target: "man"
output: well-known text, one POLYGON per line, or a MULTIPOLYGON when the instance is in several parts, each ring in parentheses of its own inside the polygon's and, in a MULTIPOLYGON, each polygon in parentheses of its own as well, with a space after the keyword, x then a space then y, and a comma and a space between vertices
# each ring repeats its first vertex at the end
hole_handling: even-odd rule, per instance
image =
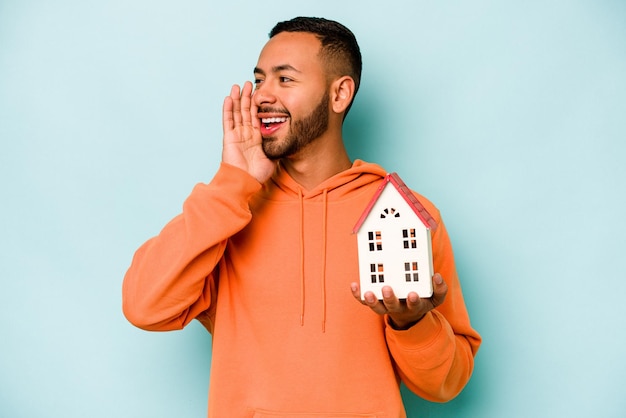
POLYGON ((123 283, 123 306, 126 317, 137 326, 151 331, 181 329, 196 318, 214 335, 208 412, 210 417, 242 417, 405 416, 399 389, 399 379, 418 395, 433 401, 447 401, 458 394, 470 377, 481 337, 471 328, 457 276, 450 242, 437 209, 420 195, 420 199, 439 225, 433 234, 434 294, 426 300, 413 293, 404 300, 397 299, 390 288, 384 288, 382 301, 369 292, 361 299, 358 281, 357 243, 351 230, 387 172, 379 166, 361 161, 350 162, 342 138, 342 124, 360 84, 361 58, 356 40, 349 30, 336 22, 314 18, 298 18, 278 24, 272 31, 255 67, 255 89, 250 82, 233 87, 223 106, 223 161, 211 182, 197 185, 183 205, 183 212, 137 251, 123 283))

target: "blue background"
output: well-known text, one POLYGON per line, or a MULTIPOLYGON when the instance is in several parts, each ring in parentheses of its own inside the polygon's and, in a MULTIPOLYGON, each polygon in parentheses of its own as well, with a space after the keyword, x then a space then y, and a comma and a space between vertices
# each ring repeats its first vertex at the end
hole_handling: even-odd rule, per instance
POLYGON ((409 417, 617 417, 626 414, 625 295, 624 253, 625 246, 626 68, 626 3, 619 1, 353 1, 319 0, 305 4, 276 2, 142 1, 0 0, 0 408, 1 417, 205 417, 210 359, 210 336, 196 322, 180 333, 147 333, 131 327, 121 313, 121 281, 135 249, 180 211, 183 201, 195 183, 210 181, 220 160, 221 104, 231 85, 250 79, 259 52, 273 23, 299 15, 316 15, 341 20, 357 34, 364 58, 363 84, 345 128, 351 156, 378 162, 439 205, 451 234, 472 323, 484 338, 473 378, 459 398, 443 405, 427 403, 404 391, 409 417))

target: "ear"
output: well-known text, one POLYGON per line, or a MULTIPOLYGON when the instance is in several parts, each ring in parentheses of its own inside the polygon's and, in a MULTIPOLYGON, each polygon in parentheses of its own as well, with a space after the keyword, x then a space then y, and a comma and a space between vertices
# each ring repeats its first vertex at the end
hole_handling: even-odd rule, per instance
POLYGON ((344 76, 335 80, 331 85, 330 91, 331 93, 331 105, 334 112, 338 114, 344 113, 351 103, 355 94, 355 82, 350 76, 344 76))

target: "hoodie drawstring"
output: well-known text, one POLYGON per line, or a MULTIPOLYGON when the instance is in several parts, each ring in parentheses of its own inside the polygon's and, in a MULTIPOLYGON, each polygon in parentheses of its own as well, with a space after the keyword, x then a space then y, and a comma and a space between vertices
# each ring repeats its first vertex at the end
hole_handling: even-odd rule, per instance
POLYGON ((325 332, 326 314, 326 265, 327 243, 327 193, 328 195, 327 189, 324 189, 323 194, 323 233, 322 274, 322 278, 321 282, 322 288, 322 332, 326 333, 325 332))
POLYGON ((304 204, 302 191, 299 188, 298 193, 300 208, 300 270, 301 292, 301 302, 300 323, 302 327, 304 324, 305 296, 305 271, 304 248, 304 204))
MULTIPOLYGON (((327 311, 326 304, 326 281, 327 259, 327 229, 328 223, 327 219, 328 193, 327 189, 323 190, 323 210, 322 219, 323 223, 322 230, 322 276, 321 280, 322 332, 325 332, 326 316, 327 311)), ((304 247, 305 243, 304 232, 304 197, 302 191, 298 189, 298 195, 300 206, 300 283, 301 289, 300 324, 302 327, 304 324, 305 302, 305 260, 304 247)))

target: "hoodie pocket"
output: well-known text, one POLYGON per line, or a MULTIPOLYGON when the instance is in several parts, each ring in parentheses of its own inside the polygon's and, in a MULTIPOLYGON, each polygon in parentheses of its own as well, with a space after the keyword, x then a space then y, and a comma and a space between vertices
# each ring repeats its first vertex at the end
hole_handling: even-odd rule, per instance
POLYGON ((297 418, 375 418, 378 416, 374 414, 365 414, 343 413, 301 413, 279 412, 260 410, 255 410, 254 413, 253 418, 284 418, 288 417, 297 418))

